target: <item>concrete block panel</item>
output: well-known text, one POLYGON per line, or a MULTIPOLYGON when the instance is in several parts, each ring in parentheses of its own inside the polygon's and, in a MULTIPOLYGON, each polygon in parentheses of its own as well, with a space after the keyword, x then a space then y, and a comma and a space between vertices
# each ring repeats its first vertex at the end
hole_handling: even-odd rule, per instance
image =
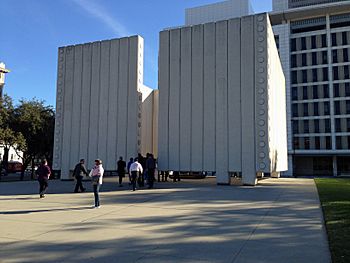
POLYGON ((215 51, 216 43, 215 36, 216 34, 215 23, 203 24, 204 28, 204 48, 203 89, 203 98, 204 102, 203 109, 204 113, 203 128, 203 171, 216 171, 215 165, 216 161, 216 155, 212 153, 215 149, 215 133, 216 113, 214 109, 216 104, 215 97, 216 92, 215 85, 215 60, 215 51))
POLYGON ((192 110, 191 104, 192 78, 192 36, 191 27, 185 27, 181 29, 181 74, 180 107, 180 171, 191 171, 191 159, 189 158, 191 155, 191 142, 192 114, 191 110, 192 110))
POLYGON ((170 59, 169 61, 170 53, 170 31, 164 31, 160 33, 159 61, 159 87, 162 87, 162 92, 159 93, 159 104, 158 139, 158 166, 159 170, 168 170, 169 164, 169 149, 168 145, 169 135, 169 95, 170 59))
MULTIPOLYGON (((203 171, 203 126, 204 116, 203 93, 203 73, 204 75, 203 66, 203 56, 204 52, 203 33, 203 25, 197 25, 192 27, 192 71, 192 76, 191 117, 191 154, 188 156, 191 161, 191 165, 192 171, 203 171)), ((185 153, 180 153, 185 155, 185 153)))
MULTIPOLYGON (((141 143, 141 102, 139 98, 139 88, 143 80, 143 39, 137 36, 132 38, 115 39, 59 48, 58 57, 57 102, 56 110, 57 114, 55 128, 54 162, 53 168, 61 171, 61 179, 69 179, 69 171, 73 169, 75 164, 82 158, 86 159, 89 169, 93 164, 94 159, 98 158, 102 159, 106 170, 115 170, 117 158, 122 155, 125 159, 137 155, 139 142, 141 143)), ((147 140, 152 140, 154 135, 149 133, 147 140)))
POLYGON ((216 171, 218 184, 228 184, 230 180, 229 175, 234 172, 241 173, 244 185, 255 185, 257 181, 257 174, 270 173, 277 174, 287 168, 285 113, 282 109, 285 102, 285 82, 267 13, 257 15, 194 26, 177 29, 166 30, 160 33, 159 76, 160 107, 159 112, 159 167, 164 170, 207 172, 216 171), (186 146, 189 132, 191 133, 190 147, 186 146), (172 145, 180 143, 179 148, 172 145), (180 166, 178 156, 180 148, 180 166), (188 126, 190 122, 190 132, 188 126))

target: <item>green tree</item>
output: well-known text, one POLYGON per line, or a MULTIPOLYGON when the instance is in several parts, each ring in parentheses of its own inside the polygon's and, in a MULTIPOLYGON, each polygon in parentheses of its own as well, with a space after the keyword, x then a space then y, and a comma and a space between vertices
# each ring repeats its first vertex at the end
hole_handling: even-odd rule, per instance
POLYGON ((37 158, 41 159, 44 158, 48 160, 49 164, 52 164, 53 143, 55 114, 53 108, 50 106, 45 106, 43 101, 33 99, 31 100, 21 100, 18 106, 14 110, 14 120, 11 128, 16 132, 22 133, 25 139, 27 146, 24 155, 22 173, 21 177, 23 180, 24 172, 30 163, 32 167, 32 179, 34 175, 34 160, 37 158))
POLYGON ((4 149, 4 153, 2 162, 3 166, 7 168, 8 163, 9 151, 12 146, 16 150, 17 154, 21 157, 19 154, 20 151, 26 151, 26 142, 22 133, 17 131, 17 132, 10 128, 14 120, 14 113, 15 111, 12 100, 9 96, 5 95, 4 94, 4 98, 0 98, 0 144, 4 149))

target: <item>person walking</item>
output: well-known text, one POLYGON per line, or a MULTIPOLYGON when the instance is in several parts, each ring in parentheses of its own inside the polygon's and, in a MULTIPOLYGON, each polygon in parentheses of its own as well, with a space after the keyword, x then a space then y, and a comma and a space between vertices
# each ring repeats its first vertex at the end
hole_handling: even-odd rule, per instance
POLYGON ((90 173, 89 176, 91 176, 94 193, 95 203, 94 207, 96 208, 100 208, 101 207, 100 205, 99 194, 100 186, 102 185, 103 179, 104 170, 102 166, 102 162, 100 159, 96 159, 95 162, 95 164, 90 173))
POLYGON ((88 176, 88 174, 87 170, 85 166, 85 160, 83 159, 81 159, 79 163, 76 165, 73 173, 73 177, 75 177, 76 181, 76 185, 74 191, 76 194, 77 192, 78 194, 79 188, 81 192, 85 192, 86 189, 84 188, 82 183, 83 177, 84 175, 88 176))
POLYGON ((47 164, 47 160, 45 159, 43 160, 42 160, 41 164, 38 168, 36 172, 38 176, 38 180, 40 188, 39 187, 39 192, 40 198, 44 198, 48 187, 48 181, 51 174, 51 171, 48 165, 47 164))
POLYGON ((120 157, 118 162, 117 163, 117 170, 119 178, 119 187, 120 187, 124 186, 122 184, 123 177, 125 177, 125 173, 126 163, 123 159, 124 158, 120 157))
POLYGON ((145 164, 146 166, 148 178, 148 189, 152 189, 154 185, 154 179, 155 170, 156 166, 154 156, 153 158, 153 154, 149 154, 145 164))
POLYGON ((128 163, 127 166, 127 170, 129 177, 129 185, 131 185, 132 181, 132 179, 130 169, 131 164, 135 161, 134 160, 133 158, 130 158, 128 163))
POLYGON ((138 162, 138 158, 135 158, 134 164, 133 162, 130 167, 132 182, 133 191, 137 190, 136 189, 136 182, 138 177, 142 176, 143 173, 143 169, 140 163, 138 162))

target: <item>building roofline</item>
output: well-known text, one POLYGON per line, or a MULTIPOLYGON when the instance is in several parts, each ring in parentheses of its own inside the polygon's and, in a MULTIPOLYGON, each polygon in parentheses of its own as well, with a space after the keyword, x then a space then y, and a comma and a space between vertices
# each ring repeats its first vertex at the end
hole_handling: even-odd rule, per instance
POLYGON ((334 14, 350 13, 350 2, 338 2, 336 3, 324 4, 316 6, 315 5, 304 7, 295 8, 282 11, 270 12, 269 14, 271 23, 273 26, 276 25, 283 24, 284 21, 292 20, 293 21, 301 20, 320 17, 324 16, 329 13, 334 14))

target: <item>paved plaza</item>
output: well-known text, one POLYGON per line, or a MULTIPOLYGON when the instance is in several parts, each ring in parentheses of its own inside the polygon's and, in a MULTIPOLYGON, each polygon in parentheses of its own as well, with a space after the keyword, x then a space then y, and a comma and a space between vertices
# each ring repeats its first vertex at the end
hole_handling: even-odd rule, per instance
POLYGON ((157 189, 149 190, 130 191, 127 185, 121 188, 117 187, 117 178, 107 178, 101 190, 101 209, 92 209, 93 195, 89 184, 89 192, 76 194, 72 193, 73 182, 50 181, 48 196, 40 200, 37 193, 37 182, 0 182, 0 262, 190 262, 279 263, 292 262, 299 263, 308 262, 331 263, 326 234, 316 188, 312 179, 267 179, 262 181, 255 187, 216 186, 213 178, 202 180, 184 180, 180 182, 157 183, 157 189))

